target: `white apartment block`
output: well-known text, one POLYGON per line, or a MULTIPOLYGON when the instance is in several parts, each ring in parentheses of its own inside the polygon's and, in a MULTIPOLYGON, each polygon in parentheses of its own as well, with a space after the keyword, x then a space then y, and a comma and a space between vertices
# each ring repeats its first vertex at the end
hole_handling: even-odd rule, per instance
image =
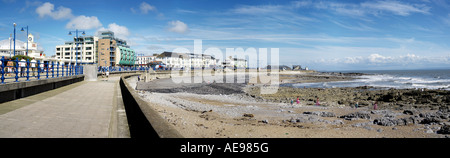
POLYGON ((144 66, 142 67, 147 67, 147 64, 152 61, 155 61, 156 57, 157 56, 137 56, 137 60, 134 62, 136 62, 135 65, 144 66))
POLYGON ((78 49, 75 40, 70 42, 65 42, 65 44, 56 46, 55 57, 58 60, 68 62, 70 61, 75 62, 76 59, 78 63, 96 63, 97 61, 98 54, 97 53, 97 47, 98 37, 94 36, 88 36, 84 37, 79 37, 78 40, 78 49), (75 53, 78 51, 78 54, 75 53))
POLYGON ((162 53, 156 57, 155 61, 161 61, 169 68, 197 68, 195 69, 202 68, 208 68, 219 67, 221 66, 221 62, 219 62, 219 59, 215 59, 213 56, 203 54, 183 53, 164 52, 162 53))
POLYGON ((235 68, 233 67, 242 68, 247 68, 248 66, 247 67, 248 63, 247 60, 243 59, 233 58, 232 56, 228 56, 230 57, 226 58, 222 64, 228 68, 235 68))

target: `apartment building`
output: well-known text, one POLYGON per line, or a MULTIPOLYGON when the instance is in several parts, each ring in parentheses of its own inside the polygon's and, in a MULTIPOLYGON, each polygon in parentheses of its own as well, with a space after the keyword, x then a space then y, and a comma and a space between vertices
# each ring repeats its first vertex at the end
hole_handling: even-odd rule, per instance
POLYGON ((98 66, 134 66, 136 59, 136 55, 135 51, 128 46, 125 40, 114 37, 114 32, 110 31, 104 31, 99 33, 99 36, 89 36, 79 37, 77 40, 75 37, 74 41, 65 42, 65 44, 56 46, 55 55, 56 59, 64 60, 66 62, 70 62, 74 63, 76 61, 79 63, 98 63, 98 66), (78 49, 76 44, 78 43, 78 49))
POLYGON ((141 66, 146 67, 148 63, 155 60, 156 58, 156 56, 137 56, 137 60, 135 61, 136 63, 134 64, 141 66))
POLYGON ((117 38, 114 37, 114 32, 110 31, 102 31, 104 32, 100 32, 100 36, 98 42, 98 65, 101 66, 134 66, 135 64, 136 59, 136 55, 135 51, 128 46, 126 41, 121 39, 117 38))
POLYGON ((97 51, 96 46, 97 48, 96 42, 98 39, 98 37, 92 36, 86 36, 84 37, 79 37, 78 40, 74 37, 74 41, 65 42, 65 44, 63 45, 57 45, 55 49, 55 58, 58 59, 64 59, 64 61, 70 61, 74 62, 76 61, 79 63, 96 63, 97 61, 97 51), (77 48, 77 44, 78 42, 78 46, 77 48))
POLYGON ((164 52, 157 56, 155 60, 157 61, 161 61, 170 68, 196 68, 194 69, 203 68, 207 68, 220 67, 221 63, 219 60, 209 55, 203 54, 184 53, 164 52))

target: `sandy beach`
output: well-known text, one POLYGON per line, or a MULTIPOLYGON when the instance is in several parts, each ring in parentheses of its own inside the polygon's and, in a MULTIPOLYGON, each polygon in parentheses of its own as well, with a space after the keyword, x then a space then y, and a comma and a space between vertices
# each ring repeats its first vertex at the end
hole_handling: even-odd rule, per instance
MULTIPOLYGON (((210 82, 206 76, 202 83, 184 83, 174 84, 171 78, 157 79, 146 82, 137 82, 136 76, 128 79, 129 84, 136 88, 141 98, 145 100, 185 137, 194 138, 383 138, 441 138, 450 137, 448 129, 450 113, 449 106, 449 92, 444 90, 430 90, 415 92, 415 90, 381 89, 370 87, 344 88, 330 88, 326 89, 281 87, 280 86, 276 94, 259 94, 259 88, 265 84, 235 83, 218 83, 210 82), (378 100, 378 109, 374 110, 373 103, 378 100), (354 107, 356 101, 359 105, 358 109, 354 107), (318 97, 320 105, 315 105, 318 97), (299 104, 295 101, 299 96, 299 104), (290 104, 293 98, 294 103, 290 104)), ((356 78, 361 74, 323 73, 309 73, 288 72, 279 74, 280 83, 319 82, 349 80, 356 78)), ((245 77, 245 75, 236 75, 235 78, 245 77)))

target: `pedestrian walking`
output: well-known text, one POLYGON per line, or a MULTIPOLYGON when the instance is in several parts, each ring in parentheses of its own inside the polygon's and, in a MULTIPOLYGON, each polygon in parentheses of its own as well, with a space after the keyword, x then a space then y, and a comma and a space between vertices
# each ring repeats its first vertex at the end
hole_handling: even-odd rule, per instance
POLYGON ((316 101, 316 106, 320 106, 319 99, 318 97, 316 101))
POLYGON ((299 98, 299 96, 298 96, 296 101, 298 105, 300 103, 299 98))
POLYGON ((358 106, 358 102, 356 102, 355 107, 357 110, 358 106))

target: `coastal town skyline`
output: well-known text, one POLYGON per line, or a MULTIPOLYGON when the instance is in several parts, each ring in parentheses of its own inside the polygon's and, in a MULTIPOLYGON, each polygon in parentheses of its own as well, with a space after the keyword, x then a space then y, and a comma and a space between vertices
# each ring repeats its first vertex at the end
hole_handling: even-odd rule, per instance
POLYGON ((1 6, 0 39, 8 39, 13 30, 13 23, 18 23, 17 40, 26 41, 26 33, 18 31, 22 27, 28 26, 36 41, 47 56, 55 55, 55 46, 71 40, 74 36, 67 36, 68 32, 76 29, 85 30, 87 35, 96 35, 98 31, 112 30, 116 36, 125 40, 140 54, 150 55, 183 47, 193 52, 194 40, 199 39, 203 41, 203 50, 214 46, 225 52, 225 48, 280 48, 280 65, 305 65, 317 70, 392 69, 441 69, 450 67, 449 37, 450 19, 450 3, 446 1, 432 0, 396 1, 392 0, 370 1, 311 1, 307 0, 291 1, 179 1, 38 1, 3 0, 1 6))

